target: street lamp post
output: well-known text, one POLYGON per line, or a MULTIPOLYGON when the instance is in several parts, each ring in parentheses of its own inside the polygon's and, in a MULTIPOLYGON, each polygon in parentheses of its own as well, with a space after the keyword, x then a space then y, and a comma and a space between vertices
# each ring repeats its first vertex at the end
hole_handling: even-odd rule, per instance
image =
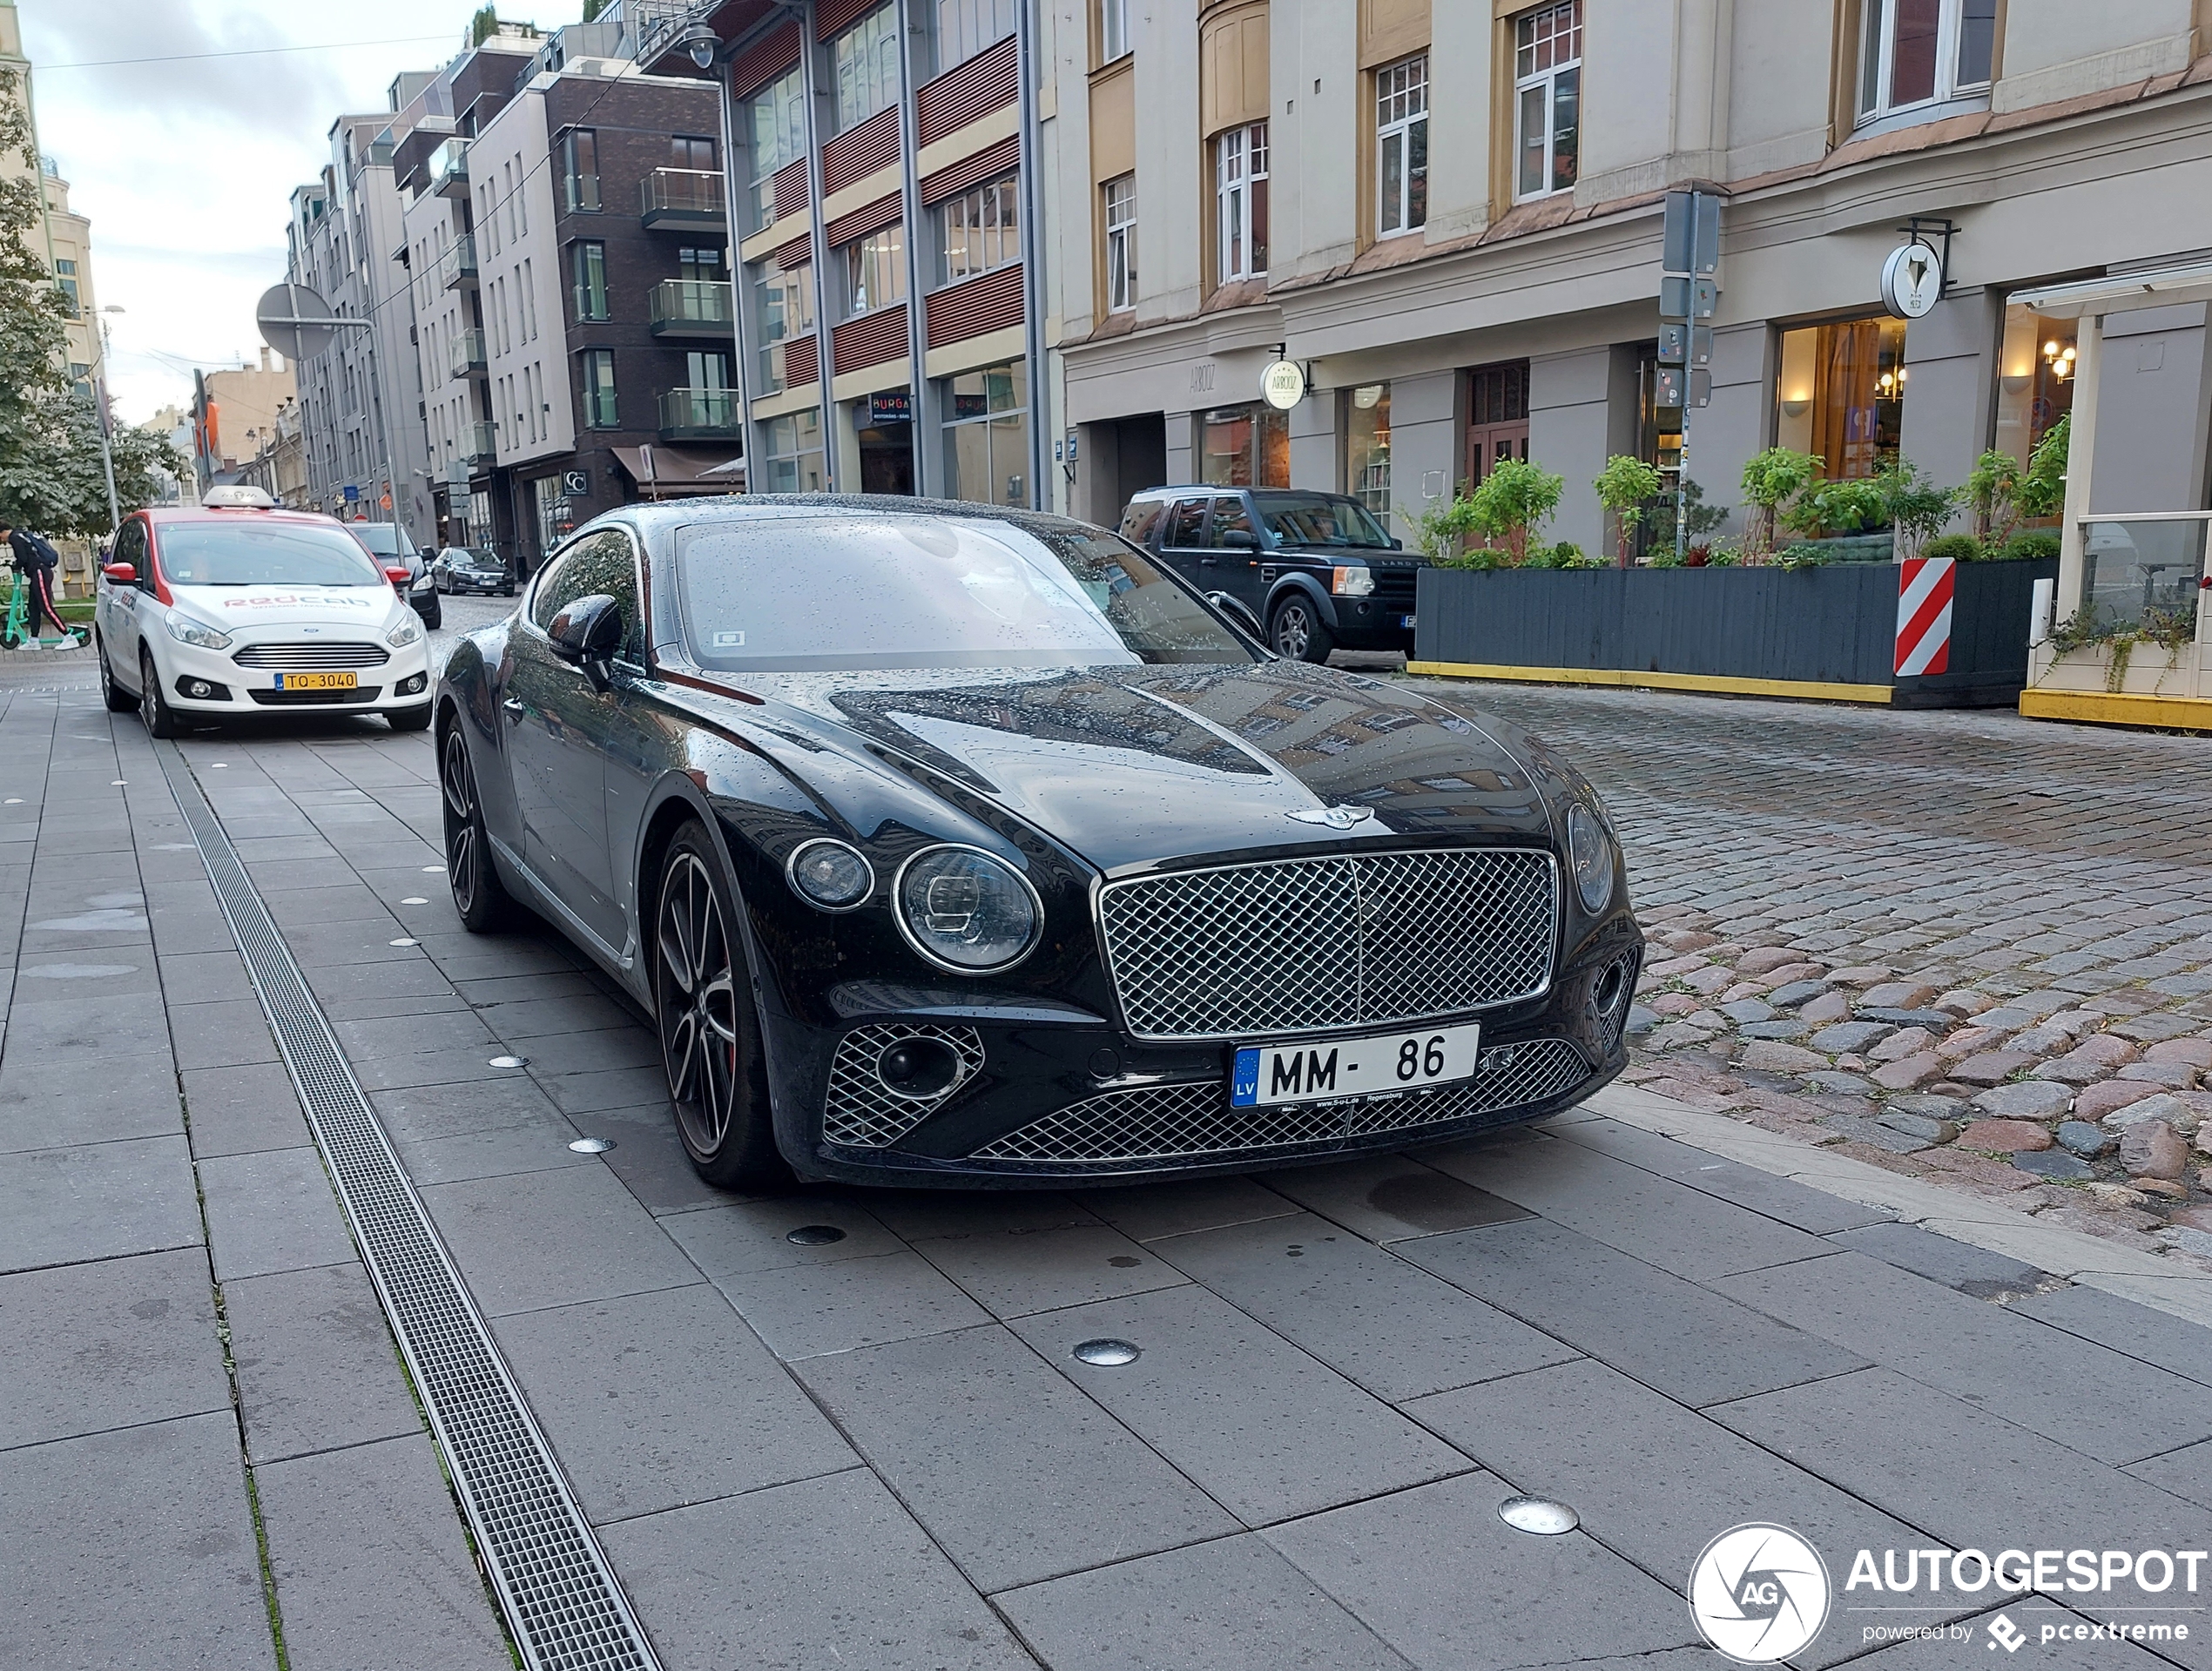
MULTIPOLYGON (((101 347, 94 387, 99 404, 98 419, 106 492, 111 515, 111 541, 119 531, 119 503, 113 466, 111 435, 112 421, 105 385, 105 363, 110 348, 108 322, 104 316, 99 321, 101 347)), ((120 305, 109 305, 99 309, 103 315, 126 312, 120 305)))

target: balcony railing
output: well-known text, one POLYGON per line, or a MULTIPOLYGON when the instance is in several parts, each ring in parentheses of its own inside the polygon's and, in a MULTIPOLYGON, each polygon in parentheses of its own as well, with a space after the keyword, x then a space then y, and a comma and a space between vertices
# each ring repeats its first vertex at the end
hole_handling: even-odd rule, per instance
POLYGON ((726 282, 706 280, 666 280, 654 286, 649 296, 650 328, 654 336, 711 336, 725 339, 733 334, 732 289, 726 282))
POLYGON ((640 181, 641 216, 644 227, 691 228, 723 226, 727 219, 722 172, 659 168, 640 181))
POLYGON ((488 466, 495 462, 497 449, 496 427, 489 421, 478 421, 465 426, 462 441, 462 455, 470 467, 488 466))
POLYGON ((659 398, 659 432, 662 441, 736 438, 741 430, 738 397, 735 390, 682 387, 664 390, 659 398))
POLYGON ((476 284, 479 270, 475 240, 472 233, 463 233, 446 253, 440 264, 440 276, 442 287, 449 290, 476 284))
POLYGON ((472 328, 457 334, 453 341, 449 363, 451 377, 457 379, 486 371, 488 364, 485 338, 482 330, 472 328))
POLYGON ((438 194, 451 197, 465 197, 469 192, 469 177, 468 160, 469 141, 457 136, 442 141, 432 152, 428 160, 428 169, 434 189, 438 194))

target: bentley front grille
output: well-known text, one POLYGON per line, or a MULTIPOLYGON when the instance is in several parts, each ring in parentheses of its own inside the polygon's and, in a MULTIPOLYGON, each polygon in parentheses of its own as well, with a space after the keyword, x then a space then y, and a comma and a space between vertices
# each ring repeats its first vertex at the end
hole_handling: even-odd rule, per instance
POLYGON ((323 670, 381 666, 391 659, 386 648, 372 643, 346 642, 320 643, 289 642, 250 643, 238 650, 231 659, 240 667, 293 670, 323 670))
POLYGON ((1334 856, 1232 866, 1109 882, 1100 890, 1099 909, 1107 961, 1130 1033, 1145 1040, 1246 1039, 1431 1018, 1538 995, 1550 980, 1557 909, 1556 866, 1547 851, 1449 849, 1334 856))
POLYGON ((1545 1039, 1484 1050, 1474 1079, 1436 1089, 1365 1100, 1260 1108, 1232 1108, 1220 1082, 1174 1084, 1108 1093, 1080 1102, 1008 1134, 974 1151, 972 1159, 1106 1166, 1180 1160, 1335 1142, 1398 1132, 1413 1132, 1468 1117, 1538 1104, 1569 1090, 1591 1071, 1579 1048, 1565 1039, 1545 1039))
POLYGON ((858 1028, 840 1039, 831 1067, 822 1130, 826 1142, 853 1147, 884 1148, 893 1143, 942 1106, 981 1068, 985 1055, 980 1034, 974 1028, 890 1022, 858 1028), (907 1040, 929 1040, 946 1046, 958 1061, 952 1081, 926 1096, 905 1095, 891 1088, 879 1075, 877 1063, 889 1047, 907 1040))

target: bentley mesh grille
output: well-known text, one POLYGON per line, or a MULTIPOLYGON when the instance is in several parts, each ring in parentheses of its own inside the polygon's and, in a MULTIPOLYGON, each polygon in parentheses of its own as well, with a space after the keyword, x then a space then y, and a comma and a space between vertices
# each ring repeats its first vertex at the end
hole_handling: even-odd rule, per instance
POLYGON ((390 659, 388 651, 376 643, 351 642, 312 643, 293 642, 251 643, 238 650, 231 659, 240 667, 300 670, 348 669, 382 665, 390 659))
POLYGON ((1217 1082, 1177 1084, 1116 1092, 1088 1099, 995 1140, 973 1152, 974 1159, 1101 1165, 1178 1159, 1303 1145, 1424 1129, 1474 1115, 1538 1103, 1570 1089, 1590 1071, 1580 1049, 1565 1039, 1548 1039, 1486 1049, 1474 1079, 1433 1090, 1349 1102, 1241 1108, 1229 1105, 1224 1085, 1217 1082))
POLYGON ((890 1023, 860 1027, 843 1036, 832 1061, 822 1132, 826 1142, 854 1147, 881 1148, 892 1144, 949 1100, 981 1068, 985 1056, 980 1034, 974 1028, 924 1024, 890 1023), (900 1096, 885 1087, 875 1071, 878 1059, 888 1046, 907 1039, 930 1039, 945 1044, 958 1057, 959 1068, 953 1082, 927 1099, 900 1096))
POLYGON ((1098 901, 1107 962, 1131 1034, 1153 1040, 1258 1037, 1428 1018, 1534 996, 1548 984, 1553 954, 1557 892, 1551 854, 1530 850, 1450 849, 1325 857, 1132 879, 1104 885, 1098 901))

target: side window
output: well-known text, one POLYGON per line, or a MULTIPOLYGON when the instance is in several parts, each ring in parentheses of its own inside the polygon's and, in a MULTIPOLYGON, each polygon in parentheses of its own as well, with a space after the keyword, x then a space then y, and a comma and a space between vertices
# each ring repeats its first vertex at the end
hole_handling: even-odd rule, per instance
POLYGON ((634 550, 628 536, 610 529, 586 537, 556 555, 542 575, 531 601, 530 619, 543 632, 567 606, 580 598, 597 594, 612 596, 621 608, 626 629, 623 653, 626 658, 637 658, 643 641, 634 550))
POLYGON ((1202 499, 1186 499, 1177 502, 1162 543, 1164 548, 1187 549, 1199 546, 1202 541, 1207 502, 1202 499))
POLYGON ((144 522, 132 519, 125 522, 117 537, 111 561, 119 563, 130 563, 140 569, 144 567, 145 553, 144 522))
POLYGON ((1232 531, 1239 531, 1248 536, 1253 536, 1252 523, 1243 499, 1236 495, 1224 495, 1213 500, 1213 515, 1209 543, 1215 547, 1223 547, 1231 543, 1225 536, 1232 531))
POLYGON ((1125 511, 1119 531, 1126 538, 1137 544, 1148 547, 1167 506, 1167 501, 1134 501, 1125 511))

